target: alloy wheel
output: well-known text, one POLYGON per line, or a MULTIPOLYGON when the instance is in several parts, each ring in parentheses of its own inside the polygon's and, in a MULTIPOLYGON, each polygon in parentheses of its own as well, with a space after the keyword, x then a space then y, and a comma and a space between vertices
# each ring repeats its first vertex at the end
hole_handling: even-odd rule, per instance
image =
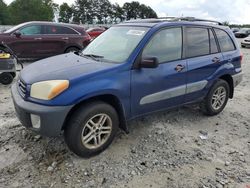
POLYGON ((86 148, 91 149, 96 149, 103 145, 108 139, 110 137, 112 130, 112 121, 110 117, 106 114, 97 114, 90 118, 84 126, 82 132, 81 137, 82 143, 86 148))
POLYGON ((215 110, 219 110, 224 104, 226 100, 226 91, 225 87, 220 86, 220 87, 217 88, 214 92, 212 97, 212 101, 211 101, 213 109, 215 110))

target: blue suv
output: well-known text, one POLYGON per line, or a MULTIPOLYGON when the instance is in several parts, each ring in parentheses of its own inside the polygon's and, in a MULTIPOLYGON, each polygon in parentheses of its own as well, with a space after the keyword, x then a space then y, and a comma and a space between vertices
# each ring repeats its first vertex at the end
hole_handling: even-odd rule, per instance
POLYGON ((81 52, 64 54, 39 61, 30 65, 21 71, 17 83, 12 86, 12 95, 17 115, 24 126, 42 135, 49 136, 56 136, 63 132, 68 147, 79 156, 88 157, 98 154, 110 145, 120 127, 128 133, 127 121, 151 113, 193 103, 200 103, 201 110, 208 115, 215 115, 221 112, 227 104, 229 98, 233 98, 235 87, 242 81, 242 71, 241 66, 242 56, 232 31, 227 27, 194 19, 190 21, 178 19, 169 20, 151 19, 122 23, 114 26, 95 39, 88 47, 81 52))

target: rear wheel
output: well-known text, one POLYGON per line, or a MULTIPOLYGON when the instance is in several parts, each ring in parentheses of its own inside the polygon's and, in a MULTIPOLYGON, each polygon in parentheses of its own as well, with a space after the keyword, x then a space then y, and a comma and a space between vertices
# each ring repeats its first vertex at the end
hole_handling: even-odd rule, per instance
POLYGON ((225 107, 227 103, 229 96, 229 91, 230 91, 228 83, 224 80, 219 79, 212 87, 209 92, 207 96, 204 100, 201 105, 201 108, 204 114, 212 116, 212 115, 216 115, 220 113, 225 107))
POLYGON ((66 49, 65 52, 66 53, 75 52, 79 52, 81 50, 79 48, 75 47, 70 47, 66 49))
POLYGON ((65 140, 69 148, 76 154, 82 157, 87 158, 98 154, 107 148, 112 142, 115 136, 119 126, 119 119, 117 113, 113 107, 106 103, 102 102, 94 102, 85 105, 77 110, 72 116, 67 124, 66 129, 65 127, 64 134, 65 140))
POLYGON ((4 84, 2 85, 7 85, 12 83, 13 79, 13 77, 11 73, 6 72, 1 74, 0 75, 0 83, 4 84))

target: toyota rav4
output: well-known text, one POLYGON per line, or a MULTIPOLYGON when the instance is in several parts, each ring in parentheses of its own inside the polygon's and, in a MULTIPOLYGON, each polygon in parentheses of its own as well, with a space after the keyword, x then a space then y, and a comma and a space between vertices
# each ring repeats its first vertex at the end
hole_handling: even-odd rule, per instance
POLYGON ((151 19, 146 20, 127 22, 116 25, 112 27, 97 38, 85 49, 79 53, 70 53, 41 60, 28 66, 21 71, 17 83, 12 86, 12 95, 17 115, 24 126, 42 135, 49 136, 56 136, 63 132, 68 147, 79 156, 88 157, 98 154, 109 146, 120 128, 128 132, 127 121, 154 112, 193 103, 200 103, 201 110, 206 114, 211 116, 220 113, 234 94, 234 89, 242 79, 242 71, 241 66, 242 56, 232 31, 227 27, 194 19, 190 21, 178 19, 168 20, 151 19))

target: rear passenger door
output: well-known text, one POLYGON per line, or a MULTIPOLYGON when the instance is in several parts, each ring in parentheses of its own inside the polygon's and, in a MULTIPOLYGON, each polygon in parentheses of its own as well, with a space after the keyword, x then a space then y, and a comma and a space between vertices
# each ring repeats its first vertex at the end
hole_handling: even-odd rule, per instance
POLYGON ((44 47, 42 51, 40 51, 40 55, 41 54, 44 56, 50 56, 64 53, 64 52, 68 46, 69 48, 72 39, 75 35, 79 40, 79 35, 77 32, 70 28, 62 26, 50 25, 46 25, 45 35, 42 37, 44 47))
POLYGON ((210 76, 217 70, 223 60, 223 57, 219 50, 217 42, 215 38, 214 32, 211 28, 203 27, 195 27, 189 26, 191 27, 185 27, 185 56, 187 59, 188 68, 187 77, 187 81, 186 102, 190 102, 193 101, 198 100, 205 96, 206 92, 205 86, 206 87, 210 76))

